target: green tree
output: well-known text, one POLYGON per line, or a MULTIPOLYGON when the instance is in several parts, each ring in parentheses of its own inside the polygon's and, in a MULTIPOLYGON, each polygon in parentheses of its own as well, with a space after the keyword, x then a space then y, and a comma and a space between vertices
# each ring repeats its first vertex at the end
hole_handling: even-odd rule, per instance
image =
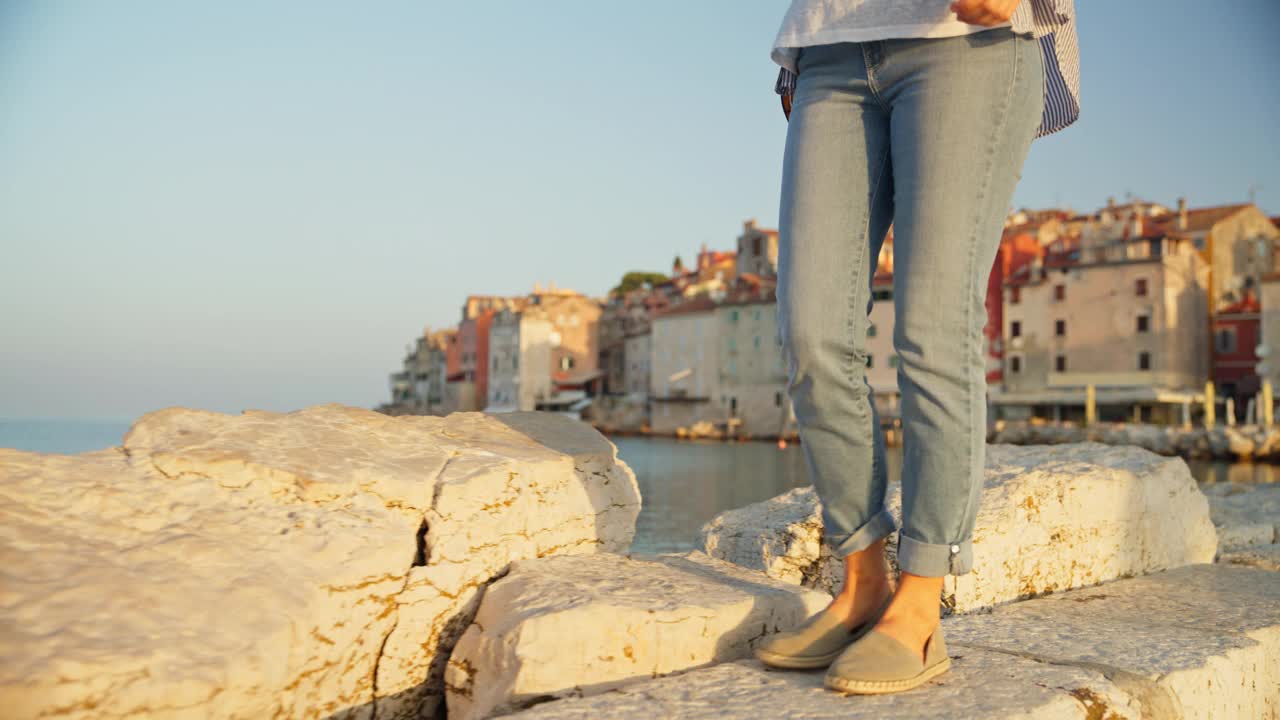
POLYGON ((676 272, 684 272, 684 265, 681 257, 677 255, 674 260, 673 265, 673 270, 676 272))
POLYGON ((625 293, 639 288, 647 284, 653 286, 666 280, 668 277, 660 273, 640 271, 632 271, 626 273, 623 277, 620 283, 611 290, 612 293, 625 293))

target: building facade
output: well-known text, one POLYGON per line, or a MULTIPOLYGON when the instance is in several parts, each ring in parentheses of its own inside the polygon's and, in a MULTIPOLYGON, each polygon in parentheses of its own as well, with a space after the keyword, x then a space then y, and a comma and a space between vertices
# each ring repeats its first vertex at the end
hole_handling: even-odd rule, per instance
POLYGON ((1087 386, 1095 387, 1099 420, 1170 420, 1177 405, 1201 400, 1209 369, 1206 353, 1195 351, 1207 344, 1207 298, 1204 290, 1209 268, 1194 247, 1184 238, 1164 236, 1095 243, 1036 261, 1021 269, 1006 283, 1003 334, 1005 350, 1004 392, 992 397, 1004 417, 1042 416, 1057 419, 1083 419, 1087 386))
POLYGON ((539 307, 531 306, 519 311, 507 308, 496 313, 490 328, 489 352, 490 362, 486 412, 532 411, 551 396, 551 341, 554 330, 544 311, 539 307))

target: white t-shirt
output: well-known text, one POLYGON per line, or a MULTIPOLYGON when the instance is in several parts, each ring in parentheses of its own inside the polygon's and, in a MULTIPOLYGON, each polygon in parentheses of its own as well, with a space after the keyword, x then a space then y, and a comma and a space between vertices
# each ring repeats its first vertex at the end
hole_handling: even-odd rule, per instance
POLYGON ((772 59, 795 73, 796 48, 842 42, 860 42, 893 38, 931 38, 955 36, 984 31, 990 27, 962 23, 949 8, 952 0, 792 0, 774 43, 772 59))

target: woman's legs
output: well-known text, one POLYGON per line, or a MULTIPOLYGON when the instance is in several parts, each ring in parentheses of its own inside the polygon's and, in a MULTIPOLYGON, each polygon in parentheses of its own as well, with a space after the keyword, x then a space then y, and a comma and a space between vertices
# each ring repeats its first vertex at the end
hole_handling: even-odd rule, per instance
POLYGON ((984 325, 987 279, 996 254, 1006 213, 1041 115, 1043 74, 1038 42, 1003 28, 957 38, 881 42, 869 55, 870 74, 891 109, 891 150, 895 187, 895 349, 900 359, 898 375, 903 417, 903 523, 899 538, 898 563, 903 573, 898 593, 877 628, 920 650, 937 623, 943 575, 968 573, 972 567, 971 539, 984 479, 986 416, 984 325))
POLYGON ((781 208, 778 299, 780 336, 788 362, 788 392, 793 401, 811 477, 822 501, 826 539, 846 561, 846 586, 831 605, 852 625, 868 615, 889 586, 880 553, 894 522, 883 508, 886 482, 882 435, 865 376, 865 341, 871 277, 890 218, 895 222, 895 348, 901 360, 898 374, 904 421, 903 520, 898 559, 903 575, 893 601, 877 628, 919 651, 937 623, 942 577, 972 569, 971 537, 983 480, 986 419, 983 336, 986 281, 999 241, 1004 216, 1041 114, 1042 70, 1038 43, 1002 29, 957 38, 830 45, 804 49, 787 140, 781 208))
POLYGON ((871 306, 870 283, 893 210, 888 110, 875 98, 867 82, 862 50, 857 44, 844 43, 804 49, 787 137, 781 200, 778 295, 779 334, 787 361, 789 394, 795 410, 810 477, 822 500, 826 539, 847 561, 846 584, 830 609, 839 612, 850 626, 859 623, 879 607, 889 590, 883 558, 883 540, 896 526, 883 506, 887 483, 883 435, 865 376, 868 316, 871 306))

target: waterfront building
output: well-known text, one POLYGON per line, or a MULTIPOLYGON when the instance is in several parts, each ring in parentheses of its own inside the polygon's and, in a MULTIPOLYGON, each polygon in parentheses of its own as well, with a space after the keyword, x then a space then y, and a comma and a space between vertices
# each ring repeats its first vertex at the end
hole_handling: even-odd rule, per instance
POLYGON ((1211 265, 1206 287, 1213 312, 1244 299, 1247 290, 1256 290, 1261 278, 1275 269, 1276 255, 1275 248, 1280 232, 1270 218, 1252 203, 1247 203, 1188 209, 1185 200, 1179 199, 1176 212, 1153 218, 1148 224, 1148 233, 1168 233, 1186 236, 1211 265))
POLYGON ((786 369, 781 349, 777 323, 776 280, 751 274, 739 275, 739 283, 714 310, 719 348, 719 396, 713 396, 714 409, 710 416, 724 419, 726 430, 740 437, 778 437, 795 430, 790 398, 786 394, 786 369))
POLYGON ((702 294, 657 312, 652 320, 649 393, 651 401, 650 425, 654 433, 674 434, 678 428, 689 428, 699 422, 724 422, 725 415, 719 402, 720 392, 719 320, 716 315, 717 302, 710 294, 702 294))
POLYGON ((1189 238, 1164 233, 1103 241, 1095 233, 1089 243, 1068 238, 1060 251, 1048 253, 1015 270, 1004 284, 1003 330, 1004 350, 1003 385, 990 398, 1002 417, 1038 416, 1059 419, 1083 419, 1087 385, 1095 386, 1099 419, 1171 421, 1181 417, 1180 405, 1201 401, 1209 369, 1207 346, 1207 264, 1189 238))
POLYGON ((489 373, 486 412, 532 411, 551 397, 551 369, 553 326, 544 309, 536 306, 529 306, 522 310, 504 308, 495 314, 489 330, 489 373))
POLYGON ((519 309, 527 302, 527 298, 485 295, 469 295, 462 306, 462 317, 458 327, 458 362, 446 379, 446 401, 452 411, 474 411, 483 409, 488 397, 489 332, 493 317, 499 311, 506 308, 519 309))
POLYGON ((651 343, 651 330, 646 326, 643 330, 623 337, 625 364, 622 383, 623 392, 633 398, 647 399, 648 395, 650 377, 651 343))
POLYGON ((893 343, 895 316, 892 275, 882 270, 874 277, 872 289, 873 304, 869 318, 866 342, 867 360, 866 375, 882 424, 892 426, 900 423, 900 389, 898 379, 900 362, 893 343))
POLYGON ((737 238, 736 264, 736 275, 741 276, 747 274, 768 278, 776 277, 778 257, 778 230, 757 227, 755 219, 749 219, 743 223, 743 233, 737 238))
POLYGON ((1212 358, 1212 378, 1215 384, 1215 393, 1219 401, 1224 403, 1226 398, 1233 398, 1237 421, 1243 419, 1247 408, 1248 400, 1256 396, 1261 387, 1261 381, 1256 370, 1259 359, 1256 350, 1261 341, 1261 308, 1252 288, 1247 290, 1243 299, 1230 305, 1219 308, 1212 318, 1213 353, 1212 358))
POLYGON ((428 329, 406 351, 401 370, 390 375, 391 401, 383 409, 394 414, 443 414, 446 409, 444 386, 446 363, 446 352, 451 331, 445 330, 433 333, 428 329))
POLYGON ((1272 272, 1262 276, 1260 284, 1260 327, 1261 343, 1264 347, 1266 355, 1260 358, 1261 367, 1259 380, 1270 380, 1273 390, 1280 388, 1280 272, 1272 272))

